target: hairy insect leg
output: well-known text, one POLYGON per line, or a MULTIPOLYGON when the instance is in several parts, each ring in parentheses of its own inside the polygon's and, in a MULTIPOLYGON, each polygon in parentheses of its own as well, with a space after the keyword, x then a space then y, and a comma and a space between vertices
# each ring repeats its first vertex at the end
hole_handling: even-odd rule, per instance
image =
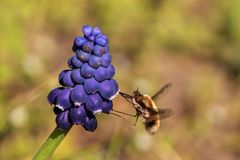
POLYGON ((118 117, 127 122, 131 125, 133 125, 132 122, 126 119, 120 115, 112 112, 110 112, 108 113, 118 117))
POLYGON ((132 117, 136 117, 137 116, 137 112, 135 115, 127 113, 113 109, 112 110, 112 111, 122 114, 127 115, 132 117))
POLYGON ((139 114, 136 115, 136 119, 134 125, 135 126, 136 126, 139 116, 139 114))

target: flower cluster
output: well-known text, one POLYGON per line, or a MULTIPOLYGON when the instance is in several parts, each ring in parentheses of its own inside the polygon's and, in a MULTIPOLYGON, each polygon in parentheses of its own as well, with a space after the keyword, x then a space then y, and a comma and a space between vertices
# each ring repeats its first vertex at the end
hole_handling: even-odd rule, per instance
POLYGON ((48 98, 49 103, 54 106, 53 110, 56 115, 56 121, 57 127, 64 130, 74 124, 79 124, 89 131, 94 131, 97 127, 97 122, 95 114, 100 112, 107 113, 112 109, 112 100, 118 92, 118 84, 113 78, 115 71, 114 67, 111 63, 111 56, 109 53, 108 37, 100 32, 102 31, 97 27, 93 28, 88 25, 86 25, 82 27, 83 36, 77 36, 74 41, 72 49, 75 53, 72 57, 69 58, 68 63, 69 69, 63 70, 59 75, 59 83, 63 86, 55 88, 49 93, 48 98))

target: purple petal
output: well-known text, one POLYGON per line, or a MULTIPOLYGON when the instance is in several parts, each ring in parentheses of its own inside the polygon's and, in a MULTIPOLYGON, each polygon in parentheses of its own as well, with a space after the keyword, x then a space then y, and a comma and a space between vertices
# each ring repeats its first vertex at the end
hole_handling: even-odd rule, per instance
POLYGON ((72 62, 72 60, 73 56, 68 59, 68 64, 69 68, 74 68, 74 66, 72 62))
POLYGON ((89 37, 91 34, 93 29, 92 28, 90 25, 86 25, 82 27, 82 32, 83 32, 85 36, 89 37))
POLYGON ((57 113, 56 120, 57 128, 64 130, 71 126, 71 124, 68 117, 68 112, 70 111, 67 110, 63 112, 62 112, 58 114, 57 113))
POLYGON ((87 62, 90 56, 90 54, 81 50, 77 50, 76 53, 76 54, 78 58, 81 62, 87 62))
POLYGON ((102 56, 103 55, 105 51, 104 47, 103 47, 99 45, 95 45, 93 51, 94 54, 98 56, 102 56))
POLYGON ((87 110, 92 112, 94 114, 101 112, 102 102, 102 98, 98 95, 100 94, 95 94, 93 95, 89 95, 87 100, 86 101, 86 108, 87 110))
POLYGON ((82 47, 82 46, 86 41, 87 40, 83 37, 79 36, 77 36, 74 41, 74 43, 72 49, 74 52, 82 47))
POLYGON ((95 73, 95 69, 90 66, 86 63, 81 67, 81 75, 86 78, 88 78, 92 77, 95 73))
POLYGON ((105 53, 108 53, 109 51, 109 45, 108 44, 103 48, 105 49, 105 53))
POLYGON ((80 68, 81 67, 83 63, 78 59, 76 55, 74 55, 71 60, 72 64, 73 64, 74 68, 80 68))
POLYGON ((84 91, 85 89, 86 93, 91 94, 93 94, 97 92, 99 88, 99 82, 94 79, 96 78, 89 78, 91 79, 86 79, 84 83, 84 91))
POLYGON ((87 40, 83 37, 79 36, 77 36, 74 41, 74 43, 77 47, 81 47, 86 41, 87 40))
POLYGON ((55 88, 50 91, 47 97, 49 102, 52 106, 53 103, 54 105, 56 101, 56 98, 58 95, 63 89, 63 87, 57 87, 59 88, 55 88))
POLYGON ((97 68, 94 76, 96 80, 100 82, 106 79, 107 79, 108 75, 107 77, 107 68, 101 66, 97 68))
POLYGON ((106 78, 108 79, 112 79, 115 73, 115 69, 113 65, 109 65, 106 70, 106 78))
POLYGON ((105 46, 106 46, 108 42, 102 37, 100 36, 96 38, 95 43, 104 47, 105 46))
POLYGON ((96 38, 101 37, 107 41, 108 43, 109 41, 109 40, 107 36, 103 34, 101 34, 97 36, 98 37, 96 38))
POLYGON ((71 78, 73 81, 73 82, 81 84, 83 83, 85 79, 81 76, 80 69, 76 69, 72 70, 71 78))
POLYGON ((93 67, 94 68, 98 68, 101 64, 101 57, 96 56, 92 55, 91 55, 89 59, 89 65, 93 67))
POLYGON ((88 131, 92 132, 96 130, 97 126, 97 122, 96 118, 92 113, 88 112, 87 111, 87 116, 84 123, 83 127, 88 131))
POLYGON ((108 113, 112 110, 113 104, 111 100, 104 100, 103 103, 102 108, 102 112, 107 113, 108 113))
POLYGON ((110 65, 112 58, 110 54, 108 53, 107 53, 103 55, 101 61, 101 65, 105 67, 108 67, 110 65))
MULTIPOLYGON (((114 91, 114 95, 115 97, 118 93, 119 89, 118 83, 115 81, 117 80, 111 79, 111 82, 113 86, 114 91)), ((113 96, 111 99, 114 98, 113 96)))
POLYGON ((93 52, 92 51, 94 46, 92 42, 85 42, 83 46, 83 51, 89 53, 93 52))
POLYGON ((74 124, 83 124, 85 122, 87 115, 86 117, 86 112, 84 107, 82 105, 78 107, 75 107, 71 108, 69 114, 70 118, 74 124))
POLYGON ((86 38, 91 42, 93 42, 95 40, 95 36, 92 35, 89 37, 86 38))
POLYGON ((87 97, 87 95, 84 90, 82 85, 77 85, 72 89, 71 94, 70 96, 72 101, 73 101, 75 106, 79 106, 86 101, 87 97))
POLYGON ((116 86, 115 82, 117 81, 108 80, 104 80, 106 81, 101 82, 99 86, 99 92, 103 98, 104 97, 106 99, 112 99, 115 95, 117 92, 116 90, 118 89, 116 86))
POLYGON ((92 32, 92 35, 95 36, 99 35, 101 32, 101 30, 97 27, 95 27, 92 32))
POLYGON ((59 76, 59 83, 64 86, 69 87, 75 86, 74 85, 74 84, 71 78, 71 75, 72 71, 70 70, 65 70, 61 72, 59 76))
POLYGON ((67 109, 71 107, 70 97, 71 89, 67 88, 64 89, 60 92, 56 98, 56 107, 57 107, 62 110, 63 110, 67 109))
POLYGON ((59 75, 58 80, 59 78, 59 82, 62 86, 63 82, 63 78, 66 72, 70 70, 63 70, 59 75))

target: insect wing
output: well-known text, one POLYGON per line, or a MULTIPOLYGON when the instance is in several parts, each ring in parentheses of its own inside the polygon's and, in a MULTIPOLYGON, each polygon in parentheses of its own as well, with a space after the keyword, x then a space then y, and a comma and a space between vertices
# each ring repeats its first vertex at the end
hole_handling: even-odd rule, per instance
POLYGON ((173 115, 174 114, 173 110, 167 108, 165 109, 161 108, 161 110, 159 107, 159 113, 161 121, 162 120, 167 118, 173 115))
POLYGON ((167 83, 169 84, 164 85, 159 91, 152 96, 152 98, 155 102, 157 100, 160 94, 161 94, 173 84, 171 83, 167 83))

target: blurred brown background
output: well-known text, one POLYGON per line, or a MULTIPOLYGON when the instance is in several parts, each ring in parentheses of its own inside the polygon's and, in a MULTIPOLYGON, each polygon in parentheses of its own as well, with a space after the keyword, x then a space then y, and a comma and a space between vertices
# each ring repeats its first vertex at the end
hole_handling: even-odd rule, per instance
MULTIPOLYGON (((55 127, 55 118, 51 107, 47 102, 46 97, 51 88, 58 86, 57 78, 60 71, 67 67, 67 59, 73 54, 71 50, 73 38, 81 33, 81 27, 86 24, 100 27, 110 40, 110 50, 116 70, 115 78, 119 84, 121 91, 130 93, 138 86, 141 92, 151 95, 167 82, 173 82, 172 88, 162 96, 157 104, 172 108, 175 112, 174 116, 162 122, 161 129, 155 136, 148 135, 140 121, 136 128, 114 116, 98 115, 98 128, 96 132, 92 133, 87 132, 79 126, 74 126, 68 135, 55 153, 52 159, 115 160, 122 159, 126 160, 145 159, 153 160, 157 159, 164 160, 235 160, 240 159, 240 105, 240 0, 173 0, 123 0, 119 1, 95 0, 84 1, 76 0, 43 1, 11 0, 0 0, 0 159, 5 160, 17 159, 21 160, 30 159, 55 127)), ((114 101, 114 107, 119 110, 135 113, 130 105, 119 95, 114 101)))

